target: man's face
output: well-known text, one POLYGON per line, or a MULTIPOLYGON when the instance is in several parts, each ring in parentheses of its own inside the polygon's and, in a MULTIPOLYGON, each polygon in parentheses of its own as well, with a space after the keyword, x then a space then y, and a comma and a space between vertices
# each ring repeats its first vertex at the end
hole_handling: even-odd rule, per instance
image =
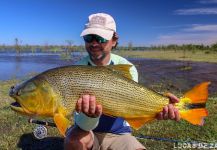
POLYGON ((90 56, 92 60, 103 60, 111 51, 113 46, 115 46, 116 42, 116 40, 112 39, 111 40, 107 40, 97 35, 96 35, 90 34, 92 35, 88 35, 84 36, 85 45, 86 49, 90 56))

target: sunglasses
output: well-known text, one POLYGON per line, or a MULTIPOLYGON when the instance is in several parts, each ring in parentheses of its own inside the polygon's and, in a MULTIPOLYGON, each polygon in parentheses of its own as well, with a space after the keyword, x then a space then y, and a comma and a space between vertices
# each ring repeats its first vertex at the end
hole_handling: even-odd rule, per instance
POLYGON ((109 41, 100 36, 92 34, 90 34, 88 35, 83 36, 84 41, 88 43, 94 42, 92 41, 95 40, 99 43, 105 43, 109 41))

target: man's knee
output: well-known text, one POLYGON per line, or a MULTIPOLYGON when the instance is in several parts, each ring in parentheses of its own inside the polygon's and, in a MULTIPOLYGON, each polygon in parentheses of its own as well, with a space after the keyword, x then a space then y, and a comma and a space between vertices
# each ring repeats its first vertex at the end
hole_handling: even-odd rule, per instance
POLYGON ((78 140, 73 140, 66 138, 65 137, 64 144, 64 150, 73 150, 74 149, 79 150, 83 150, 84 149, 84 145, 78 140))
POLYGON ((77 127, 73 127, 75 128, 71 128, 67 131, 66 136, 64 143, 64 147, 66 150, 74 148, 79 149, 90 149, 92 147, 93 143, 93 136, 91 132, 84 131, 77 127))

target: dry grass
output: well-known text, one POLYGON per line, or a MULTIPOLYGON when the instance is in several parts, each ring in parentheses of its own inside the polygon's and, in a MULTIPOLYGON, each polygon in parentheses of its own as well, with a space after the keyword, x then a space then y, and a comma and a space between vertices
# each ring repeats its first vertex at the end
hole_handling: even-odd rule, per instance
POLYGON ((151 50, 149 51, 115 51, 115 53, 125 57, 138 58, 149 58, 167 60, 173 60, 190 61, 208 62, 212 62, 217 63, 217 53, 212 52, 212 53, 207 52, 203 51, 186 51, 185 53, 182 51, 165 51, 151 50))

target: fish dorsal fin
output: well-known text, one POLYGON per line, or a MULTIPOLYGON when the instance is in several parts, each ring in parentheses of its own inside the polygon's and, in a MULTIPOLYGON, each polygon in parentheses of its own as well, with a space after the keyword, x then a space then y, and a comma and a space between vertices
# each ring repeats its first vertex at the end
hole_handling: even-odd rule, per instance
POLYGON ((133 65, 125 64, 121 64, 117 65, 110 65, 106 67, 110 69, 113 71, 118 73, 127 78, 132 80, 133 78, 131 74, 130 73, 130 69, 132 66, 133 65))
POLYGON ((138 130, 140 128, 145 124, 155 119, 154 117, 143 117, 141 118, 126 118, 125 120, 129 123, 131 127, 134 127, 132 128, 138 130))

